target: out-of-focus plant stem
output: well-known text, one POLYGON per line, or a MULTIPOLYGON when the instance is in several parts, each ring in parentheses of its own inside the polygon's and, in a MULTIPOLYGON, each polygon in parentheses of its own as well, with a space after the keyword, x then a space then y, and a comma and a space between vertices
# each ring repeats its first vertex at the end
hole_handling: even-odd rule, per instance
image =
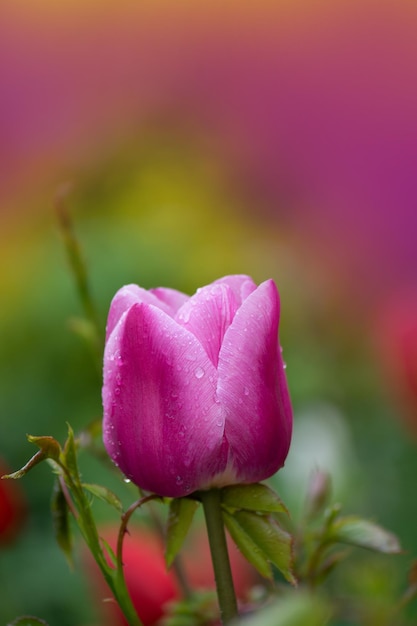
POLYGON ((61 233, 66 251, 71 271, 75 280, 77 290, 88 326, 83 329, 83 335, 87 337, 91 345, 100 372, 102 365, 102 348, 104 340, 99 316, 91 292, 86 264, 82 254, 81 248, 76 235, 67 205, 67 198, 71 190, 70 184, 65 184, 60 187, 55 197, 55 208, 61 233))

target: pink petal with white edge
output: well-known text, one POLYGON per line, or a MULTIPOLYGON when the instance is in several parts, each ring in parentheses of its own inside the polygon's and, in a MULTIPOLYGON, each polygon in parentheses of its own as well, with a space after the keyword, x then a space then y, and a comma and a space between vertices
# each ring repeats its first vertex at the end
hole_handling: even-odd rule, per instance
POLYGON ((218 397, 222 404, 227 407, 225 434, 230 447, 229 456, 229 466, 233 467, 238 480, 242 482, 255 482, 265 479, 274 473, 283 465, 288 452, 291 437, 292 421, 292 412, 278 340, 279 298, 275 284, 271 280, 263 283, 244 301, 225 335, 219 358, 218 371, 218 397))
POLYGON ((228 447, 223 438, 224 420, 223 408, 216 399, 217 372, 198 340, 189 332, 180 326, 161 309, 141 303, 133 306, 124 314, 107 342, 105 356, 103 396, 104 414, 104 441, 107 451, 126 476, 146 490, 170 497, 184 496, 209 483, 212 476, 223 471, 227 463, 228 447))

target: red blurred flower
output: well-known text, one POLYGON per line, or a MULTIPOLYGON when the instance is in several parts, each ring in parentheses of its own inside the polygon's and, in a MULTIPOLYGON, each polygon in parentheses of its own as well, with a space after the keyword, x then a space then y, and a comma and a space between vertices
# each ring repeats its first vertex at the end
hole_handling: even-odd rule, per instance
POLYGON ((378 347, 383 359, 383 365, 388 383, 401 404, 402 414, 417 436, 417 295, 397 298, 394 303, 388 306, 382 316, 377 328, 377 337, 378 347))
MULTIPOLYGON (((167 570, 165 565, 162 540, 149 528, 134 526, 125 537, 123 549, 124 572, 127 586, 137 613, 145 626, 153 626, 164 615, 167 603, 182 598, 180 587, 173 569, 167 570)), ((196 532, 191 534, 181 557, 184 570, 192 590, 214 589, 215 585, 207 538, 204 532, 196 532)), ((238 598, 244 601, 257 579, 255 572, 230 542, 229 551, 235 587, 238 598)), ((119 626, 127 624, 116 602, 102 602, 101 609, 102 623, 110 626, 119 626)), ((102 601, 112 596, 107 586, 101 573, 88 555, 87 560, 95 592, 102 601)), ((117 540, 118 525, 102 527, 100 534, 114 550, 117 540)))
MULTIPOLYGON (((19 484, 15 480, 0 480, 0 546, 5 545, 13 541, 21 528, 27 513, 27 508, 24 496, 19 484)), ((0 459, 0 476, 7 474, 10 470, 2 459, 0 459)))

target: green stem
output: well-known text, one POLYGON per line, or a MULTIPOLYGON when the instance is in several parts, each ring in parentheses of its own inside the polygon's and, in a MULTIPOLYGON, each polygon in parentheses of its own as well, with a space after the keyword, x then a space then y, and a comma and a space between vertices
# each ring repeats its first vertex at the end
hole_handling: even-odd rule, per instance
POLYGON ((200 495, 204 511, 215 578, 218 599, 220 608, 222 623, 227 624, 238 615, 236 598, 232 576, 221 508, 221 491, 218 489, 212 489, 208 491, 200 491, 200 495))

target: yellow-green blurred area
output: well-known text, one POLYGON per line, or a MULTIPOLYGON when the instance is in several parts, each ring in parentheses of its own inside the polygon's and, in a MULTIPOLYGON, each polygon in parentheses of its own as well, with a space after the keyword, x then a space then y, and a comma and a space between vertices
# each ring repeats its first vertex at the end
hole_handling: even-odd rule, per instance
MULTIPOLYGON (((101 415, 101 376, 86 343, 71 328, 83 314, 54 209, 62 186, 69 184, 65 199, 88 269, 90 285, 104 331, 108 306, 117 288, 132 282, 148 287, 169 286, 189 293, 226 273, 248 273, 258 282, 273 277, 282 296, 280 333, 294 409, 295 435, 287 465, 273 482, 297 519, 310 471, 316 467, 331 471, 335 498, 347 513, 358 513, 377 521, 399 535, 405 554, 394 557, 355 553, 330 582, 342 596, 369 605, 369 624, 379 624, 407 584, 407 572, 417 554, 415 475, 417 462, 417 332, 398 347, 395 334, 417 314, 411 305, 417 293, 416 200, 416 5, 408 0, 372 2, 210 2, 7 2, 0 7, 0 247, 1 271, 0 454, 14 470, 35 452, 26 440, 26 433, 65 439, 68 422, 78 432, 101 415)), ((0 624, 22 614, 38 615, 52 626, 89 626, 100 623, 78 560, 72 572, 54 542, 49 506, 53 478, 47 465, 37 467, 21 481, 30 508, 26 526, 13 545, 0 548, 0 624)), ((85 479, 123 491, 126 503, 135 496, 119 479, 84 452, 81 462, 85 479)), ((97 502, 93 505, 101 521, 116 517, 97 502)), ((411 604, 410 619, 417 611, 411 604)))

